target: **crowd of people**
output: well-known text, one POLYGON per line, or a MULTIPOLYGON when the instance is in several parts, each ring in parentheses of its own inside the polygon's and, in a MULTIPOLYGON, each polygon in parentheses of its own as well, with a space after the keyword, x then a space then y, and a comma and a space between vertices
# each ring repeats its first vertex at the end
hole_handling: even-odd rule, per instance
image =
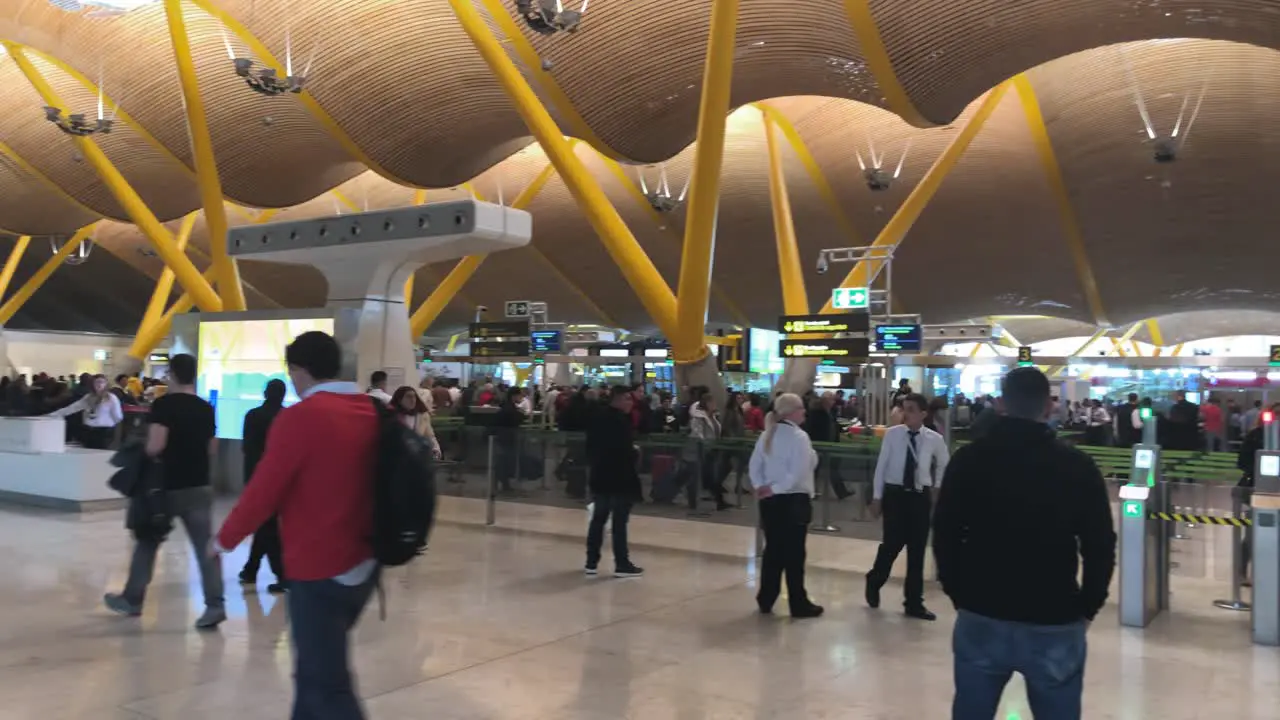
MULTIPOLYGON (((858 400, 841 392, 775 393, 771 397, 730 391, 722 407, 706 387, 685 388, 676 396, 635 386, 521 388, 481 378, 469 383, 429 378, 417 386, 391 386, 386 372, 374 372, 364 387, 336 380, 341 363, 338 343, 325 333, 304 333, 286 348, 289 379, 301 401, 285 411, 287 385, 274 378, 263 389, 263 402, 243 419, 245 491, 219 531, 215 531, 210 471, 217 449, 214 408, 195 393, 196 359, 175 354, 166 382, 84 375, 73 384, 44 375, 1 383, 5 414, 49 414, 82 419, 76 437, 88 447, 110 447, 125 408, 145 407, 148 421, 140 450, 152 462, 154 487, 163 491, 165 520, 181 522, 199 559, 205 607, 195 627, 210 630, 226 620, 220 555, 252 536, 250 552, 238 580, 254 587, 264 559, 275 576, 266 591, 287 596, 296 651, 295 705, 302 717, 362 718, 349 667, 348 636, 378 584, 381 569, 370 546, 374 477, 382 413, 442 454, 431 418, 452 415, 494 427, 542 426, 583 433, 585 440, 572 461, 582 463, 591 501, 583 570, 587 576, 599 575, 608 531, 615 577, 643 577, 629 550, 628 527, 633 505, 642 502, 640 436, 680 432, 696 440, 755 436, 753 449, 712 462, 679 462, 680 469, 701 468, 702 478, 686 478, 726 508, 724 482, 731 466, 740 465, 757 500, 765 542, 755 598, 760 614, 772 614, 784 586, 791 617, 814 618, 824 613, 805 588, 806 541, 820 462, 813 443, 835 440, 860 414, 858 400)), ((883 537, 865 583, 865 602, 876 609, 895 561, 906 550, 905 615, 928 622, 937 618, 925 605, 924 562, 930 535, 942 589, 959 612, 953 638, 956 690, 953 718, 990 718, 1013 671, 1023 673, 1036 716, 1079 718, 1087 625, 1104 604, 1115 563, 1115 536, 1106 486, 1092 459, 1060 440, 1058 428, 1082 427, 1086 440, 1132 445, 1153 412, 1160 417, 1161 443, 1215 449, 1236 438, 1260 447, 1259 404, 1247 411, 1213 397, 1199 407, 1180 394, 1157 414, 1150 400, 1131 395, 1122 403, 1067 404, 1050 395, 1048 379, 1035 368, 1018 368, 1004 378, 1001 398, 928 400, 903 381, 895 391, 873 476, 871 513, 883 521, 883 537), (972 441, 951 455, 943 435, 961 407, 967 410, 972 441)), ((103 598, 108 609, 129 617, 141 614, 159 548, 168 531, 130 509, 129 523, 136 540, 125 587, 103 598)))

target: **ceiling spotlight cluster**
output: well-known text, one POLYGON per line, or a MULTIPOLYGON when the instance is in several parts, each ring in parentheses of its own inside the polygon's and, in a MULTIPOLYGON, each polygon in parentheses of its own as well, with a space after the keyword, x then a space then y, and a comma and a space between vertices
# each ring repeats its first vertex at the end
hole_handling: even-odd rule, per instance
POLYGON ((672 213, 684 204, 689 185, 689 177, 678 195, 673 195, 668 178, 665 163, 660 163, 657 183, 651 187, 647 183, 643 169, 637 167, 637 174, 642 192, 653 209, 662 214, 672 213))
POLYGON ((58 107, 46 106, 44 110, 46 119, 55 125, 66 134, 77 136, 87 136, 99 133, 109 134, 113 127, 113 120, 100 115, 96 120, 91 122, 87 120, 85 114, 72 114, 66 117, 58 107))
POLYGON ((252 58, 238 54, 224 28, 221 33, 226 52, 233 63, 236 75, 245 81, 246 85, 256 93, 266 96, 277 96, 290 93, 299 94, 305 90, 311 67, 315 57, 314 48, 300 74, 294 71, 292 34, 288 28, 285 32, 285 48, 284 77, 282 78, 276 68, 264 66, 258 68, 252 58))
POLYGON ((907 156, 911 146, 911 142, 909 138, 896 166, 891 172, 883 167, 885 158, 884 153, 877 153, 874 143, 869 139, 870 164, 865 160, 861 154, 860 150, 855 149, 856 158, 862 172, 864 180, 868 188, 875 193, 889 190, 894 182, 901 174, 907 156))
MULTIPOLYGON (((68 265, 77 266, 84 264, 88 260, 94 244, 92 238, 86 238, 79 243, 79 247, 66 256, 64 263, 68 265)), ((53 237, 49 237, 51 253, 55 256, 59 253, 61 243, 67 242, 65 238, 53 237)))
POLYGON ((244 57, 233 57, 236 75, 243 78, 248 86, 257 93, 268 96, 274 96, 289 93, 301 93, 304 89, 306 77, 291 74, 281 79, 276 70, 269 67, 262 67, 255 75, 254 71, 255 62, 250 58, 244 57))
POLYGON ((583 0, 577 10, 565 9, 563 0, 515 0, 517 10, 532 30, 542 35, 552 35, 559 32, 575 33, 578 29, 586 11, 589 0, 583 0))

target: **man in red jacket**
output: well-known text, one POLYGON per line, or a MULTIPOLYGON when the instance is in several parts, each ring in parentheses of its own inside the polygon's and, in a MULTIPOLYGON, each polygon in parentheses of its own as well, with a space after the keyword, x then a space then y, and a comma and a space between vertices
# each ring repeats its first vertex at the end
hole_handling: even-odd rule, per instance
POLYGON ((280 412, 269 432, 265 452, 241 498, 216 536, 216 552, 234 548, 269 518, 276 514, 290 580, 288 598, 295 664, 294 719, 357 720, 364 717, 349 668, 349 632, 357 622, 376 585, 379 571, 369 540, 372 533, 373 488, 378 422, 371 400, 353 383, 335 381, 341 366, 341 349, 332 337, 319 331, 299 335, 285 350, 289 376, 301 402, 280 412))

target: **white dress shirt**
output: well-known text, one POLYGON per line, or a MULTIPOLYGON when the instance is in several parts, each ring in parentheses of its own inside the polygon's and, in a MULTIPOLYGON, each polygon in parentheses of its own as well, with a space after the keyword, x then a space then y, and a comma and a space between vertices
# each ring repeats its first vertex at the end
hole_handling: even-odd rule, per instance
POLYGON ((380 388, 370 388, 367 394, 379 400, 385 404, 390 405, 393 399, 393 397, 384 390, 380 388))
POLYGON ((770 450, 766 452, 764 446, 764 433, 758 438, 749 463, 749 476, 754 489, 769 487, 775 495, 795 493, 804 493, 811 497, 814 495, 814 474, 818 461, 817 453, 813 449, 808 435, 791 423, 784 421, 777 424, 773 437, 770 450))
POLYGON ((124 420, 120 400, 113 394, 108 392, 96 406, 90 407, 91 395, 86 395, 69 406, 49 413, 50 417, 67 417, 83 411, 82 422, 86 427, 97 428, 114 428, 124 420))
MULTIPOLYGON (((884 435, 874 476, 873 500, 881 500, 885 484, 901 486, 910 444, 909 428, 905 425, 898 425, 887 429, 884 435)), ((916 438, 916 488, 939 487, 950 455, 944 440, 940 434, 922 426, 916 438)))

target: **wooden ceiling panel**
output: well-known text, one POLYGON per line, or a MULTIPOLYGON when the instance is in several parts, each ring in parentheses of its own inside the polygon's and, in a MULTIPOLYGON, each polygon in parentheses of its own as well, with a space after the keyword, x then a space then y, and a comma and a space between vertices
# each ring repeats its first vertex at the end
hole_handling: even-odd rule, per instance
MULTIPOLYGON (((1065 236, 1017 94, 1008 92, 898 248, 893 266, 894 294, 910 312, 921 313, 927 323, 947 323, 979 315, 1046 314, 1085 321, 1093 321, 1073 267, 1065 236)), ((969 115, 981 103, 979 99, 964 114, 969 115)))
MULTIPOLYGON (((149 130, 135 126, 118 117, 110 134, 93 134, 92 141, 96 143, 158 218, 162 221, 180 217, 200 205, 194 173, 162 143, 149 141, 149 130)), ((97 116, 98 95, 53 64, 38 56, 29 55, 30 60, 66 105, 69 113, 83 113, 90 121, 97 116)), ((63 133, 43 117, 42 102, 19 110, 35 117, 46 125, 45 132, 63 133)), ((104 192, 108 192, 93 167, 85 160, 74 163, 104 192)), ((72 140, 64 137, 62 145, 71 147, 75 158, 82 157, 72 140)), ((111 108, 106 106, 103 114, 110 116, 111 108)))
POLYGON ((1114 0, 1022 0, 1013 3, 1006 0, 871 0, 871 6, 899 79, 921 114, 938 125, 951 121, 975 97, 1006 78, 1057 58, 1092 48, 1142 39, 1188 37, 1242 41, 1269 47, 1279 47, 1280 17, 1271 3, 1248 0, 1154 0, 1121 3, 1114 0))
POLYGON ((1269 127, 1274 114, 1271 99, 1280 89, 1280 55, 1270 50, 1245 45, 1196 41, 1142 43, 1066 57, 1031 73, 1081 224, 1111 321, 1120 325, 1160 314, 1205 308, 1272 309, 1280 300, 1269 262, 1242 262, 1270 245, 1280 213, 1272 197, 1280 155, 1280 142, 1269 127), (1135 101, 1135 85, 1140 88, 1156 135, 1170 136, 1182 109, 1181 145, 1176 162, 1157 164, 1135 101), (1203 102, 1193 124, 1190 119, 1203 89, 1203 102))
MULTIPOLYGON (((184 12, 201 91, 207 113, 225 195, 259 207, 286 207, 299 204, 363 172, 365 168, 353 158, 326 132, 295 95, 289 94, 267 97, 254 92, 236 73, 227 45, 239 57, 252 57, 246 46, 218 20, 188 3, 184 12)), ((186 123, 181 114, 175 121, 186 123)))
MULTIPOLYGON (((639 300, 587 221, 577 209, 572 198, 560 177, 553 177, 529 209, 535 218, 533 244, 566 276, 570 278, 606 313, 624 328, 650 327, 652 323, 639 300)), ((586 322, 600 322, 594 317, 581 319, 586 322)))
MULTIPOLYGON (((589 125, 605 144, 627 157, 643 162, 658 162, 677 153, 694 140, 711 10, 711 0, 688 0, 660 5, 607 2, 591 4, 579 34, 543 36, 523 30, 541 56, 553 62, 553 75, 589 125), (605 66, 617 66, 617 72, 601 72, 605 66)), ((736 44, 732 106, 779 95, 822 94, 880 103, 881 95, 866 67, 839 0, 745 0, 741 3, 736 44)))
POLYGON ((309 91, 359 146, 391 175, 407 183, 430 187, 450 186, 465 181, 525 145, 528 132, 445 2, 409 3, 386 0, 338 0, 322 3, 303 3, 286 0, 231 0, 220 5, 245 25, 280 58, 286 57, 286 32, 296 64, 303 65, 313 57, 308 84, 309 91))
POLYGON ((68 199, 41 180, 33 176, 7 155, 0 154, 0 221, 6 231, 21 234, 69 234, 98 218, 95 214, 68 199))
POLYGON ((0 140, 38 171, 89 208, 102 215, 115 218, 123 218, 125 213, 92 169, 84 162, 72 140, 46 120, 42 110, 43 101, 11 60, 0 57, 0 117, 5 118, 0 124, 0 140))

